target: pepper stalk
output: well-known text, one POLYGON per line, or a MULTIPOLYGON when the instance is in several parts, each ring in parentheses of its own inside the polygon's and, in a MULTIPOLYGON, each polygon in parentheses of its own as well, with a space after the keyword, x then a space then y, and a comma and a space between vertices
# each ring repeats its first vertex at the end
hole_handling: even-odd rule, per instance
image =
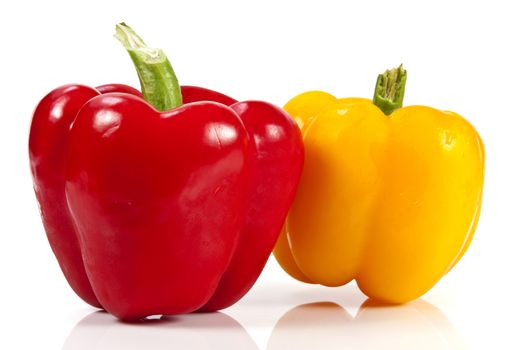
POLYGON ((142 93, 146 101, 147 101, 159 111, 166 111, 178 107, 182 105, 182 98, 181 89, 174 71, 167 57, 161 49, 156 48, 152 48, 146 45, 142 38, 129 26, 123 22, 116 25, 116 31, 115 36, 121 43, 128 52, 134 64, 140 81, 142 93))
POLYGON ((395 110, 402 107, 407 76, 407 73, 402 64, 398 67, 393 69, 387 70, 383 73, 378 75, 373 99, 373 103, 383 111, 386 115, 390 115, 395 110))

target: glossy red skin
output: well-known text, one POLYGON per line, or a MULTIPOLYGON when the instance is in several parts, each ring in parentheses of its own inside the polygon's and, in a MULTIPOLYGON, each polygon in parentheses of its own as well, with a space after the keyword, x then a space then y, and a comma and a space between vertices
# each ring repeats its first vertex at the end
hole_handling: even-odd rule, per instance
POLYGON ((237 102, 238 101, 228 96, 218 92, 208 89, 200 87, 192 86, 181 86, 181 90, 184 104, 193 102, 206 101, 212 101, 220 103, 229 106, 237 102))
POLYGON ((70 214, 65 195, 66 165, 66 160, 69 129, 79 109, 90 99, 100 94, 96 90, 86 86, 74 85, 68 85, 54 90, 41 101, 35 110, 31 126, 29 142, 29 155, 35 193, 40 206, 41 216, 50 245, 68 282, 77 295, 90 305, 97 307, 102 307, 95 295, 86 274, 75 230, 75 226, 70 214))
MULTIPOLYGON (((98 88, 105 93, 120 91, 128 93, 99 96, 96 90, 83 86, 68 86, 59 88, 43 99, 35 111, 30 138, 30 156, 35 187, 49 241, 69 283, 82 299, 94 306, 102 307, 122 319, 131 320, 154 314, 174 314, 202 310, 210 311, 229 306, 245 294, 257 279, 274 245, 294 194, 302 166, 303 152, 300 132, 290 117, 277 107, 261 102, 243 102, 229 107, 211 102, 191 103, 169 112, 159 113, 142 100, 137 90, 123 85, 105 85, 98 88)), ((228 104, 235 100, 214 91, 195 87, 182 87, 184 101, 213 100, 228 104)))
POLYGON ((201 310, 206 311, 212 311, 225 308, 235 303, 245 295, 256 281, 262 271, 275 244, 280 231, 284 223, 289 208, 293 199, 303 165, 304 153, 301 133, 293 119, 276 106, 264 102, 254 101, 234 103, 231 108, 239 114, 251 137, 252 149, 255 165, 248 201, 248 209, 239 239, 239 243, 228 268, 224 274, 214 295, 201 310))

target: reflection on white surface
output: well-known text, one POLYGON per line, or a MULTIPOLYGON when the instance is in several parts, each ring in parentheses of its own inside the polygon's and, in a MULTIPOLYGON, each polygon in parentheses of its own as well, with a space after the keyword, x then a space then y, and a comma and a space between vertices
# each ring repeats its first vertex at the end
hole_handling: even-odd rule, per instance
MULTIPOLYGON (((365 300, 354 317, 342 306, 333 302, 320 302, 303 304, 290 309, 279 318, 271 333, 266 350, 357 349, 465 349, 462 339, 443 313, 436 307, 421 299, 402 306, 381 306, 365 300)), ((112 316, 103 312, 95 312, 82 319, 72 331, 64 345, 62 350, 139 349, 231 349, 256 350, 257 346, 243 326, 231 317, 223 313, 195 314, 169 317, 132 324, 121 323, 112 316)), ((257 313, 271 312, 270 305, 260 309, 257 313)))
POLYGON ((131 350, 138 349, 193 349, 197 350, 212 349, 237 349, 256 350, 257 346, 242 326, 231 317, 222 313, 200 314, 193 314, 174 317, 166 317, 156 320, 149 320, 134 324, 128 324, 117 321, 113 316, 103 312, 94 312, 80 321, 71 332, 64 345, 62 350, 95 350, 110 349, 114 350, 125 349, 131 350))
POLYGON ((400 306, 379 306, 367 301, 362 304, 356 316, 352 317, 343 307, 336 303, 328 302, 304 304, 292 309, 282 316, 274 328, 268 343, 268 350, 321 349, 431 349, 465 349, 463 342, 447 318, 437 308, 422 300, 418 300, 409 304, 400 306))

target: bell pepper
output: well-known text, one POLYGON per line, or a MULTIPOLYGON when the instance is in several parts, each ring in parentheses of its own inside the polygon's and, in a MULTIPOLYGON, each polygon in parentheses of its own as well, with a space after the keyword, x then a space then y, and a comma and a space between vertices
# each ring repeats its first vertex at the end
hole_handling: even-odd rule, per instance
POLYGON ((270 255, 292 201, 303 164, 303 145, 300 131, 293 119, 280 108, 262 101, 239 102, 221 93, 198 87, 180 87, 169 61, 161 50, 148 47, 134 31, 123 23, 117 26, 117 37, 127 49, 135 65, 141 82, 142 94, 128 86, 116 84, 105 85, 94 89, 83 85, 67 85, 54 90, 39 103, 33 115, 29 141, 29 153, 35 191, 49 242, 65 276, 74 291, 87 303, 104 309, 123 320, 133 320, 156 314, 176 314, 197 311, 212 311, 227 307, 239 300, 253 285, 270 255))
POLYGON ((426 292, 457 263, 469 246, 477 224, 480 212, 484 172, 484 147, 480 137, 472 125, 456 113, 423 106, 402 107, 407 72, 401 67, 379 74, 373 101, 360 98, 348 98, 338 99, 328 93, 317 91, 306 92, 293 98, 284 107, 302 128, 305 147, 305 161, 303 174, 283 231, 274 250, 275 256, 282 267, 292 276, 301 281, 329 286, 341 286, 355 279, 359 288, 370 298, 387 303, 403 303, 417 298, 426 292))

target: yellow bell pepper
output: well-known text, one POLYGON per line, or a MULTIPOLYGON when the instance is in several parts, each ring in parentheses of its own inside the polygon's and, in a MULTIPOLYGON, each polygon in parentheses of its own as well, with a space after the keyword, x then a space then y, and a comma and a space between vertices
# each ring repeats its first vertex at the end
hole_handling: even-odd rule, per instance
POLYGON ((484 172, 484 149, 482 141, 473 126, 456 113, 420 106, 401 107, 406 79, 406 72, 401 66, 378 76, 374 101, 360 98, 338 99, 328 93, 316 91, 299 94, 283 107, 295 119, 302 129, 305 147, 305 160, 303 174, 283 231, 273 252, 281 266, 292 276, 301 281, 329 286, 343 285, 355 279, 360 289, 370 298, 389 303, 403 303, 417 298, 426 292, 457 263, 468 247, 474 233, 480 212, 484 172))

